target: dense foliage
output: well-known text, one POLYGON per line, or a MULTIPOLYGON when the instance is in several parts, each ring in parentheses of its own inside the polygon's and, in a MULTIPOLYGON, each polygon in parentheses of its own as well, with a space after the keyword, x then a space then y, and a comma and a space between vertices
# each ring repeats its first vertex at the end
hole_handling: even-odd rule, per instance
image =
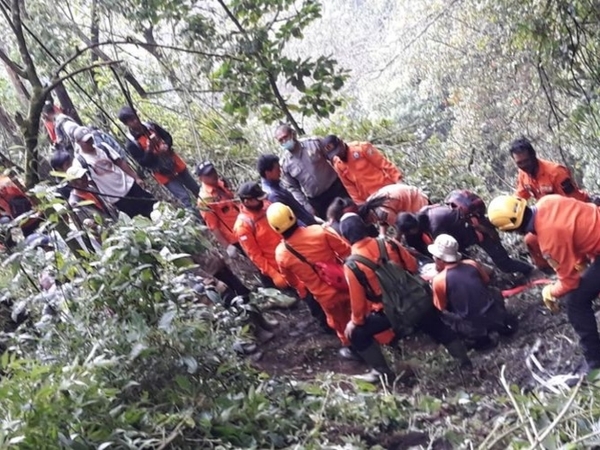
MULTIPOLYGON (((470 187, 483 194, 511 190, 515 170, 506 150, 509 142, 523 133, 531 138, 542 155, 568 164, 589 190, 598 190, 598 39, 600 20, 598 5, 590 1, 347 0, 218 0, 197 3, 184 0, 56 0, 10 1, 0 4, 4 26, 0 35, 0 59, 6 70, 0 77, 0 166, 15 168, 30 186, 47 177, 43 159, 51 152, 38 121, 47 93, 84 122, 109 128, 122 139, 114 113, 130 100, 145 118, 152 118, 173 133, 176 148, 190 163, 209 157, 234 182, 257 178, 253 165, 257 154, 277 151, 271 132, 279 119, 291 122, 300 132, 323 135, 335 132, 347 140, 371 140, 397 162, 410 182, 425 188, 435 201, 456 186, 470 187)), ((418 385, 390 391, 352 383, 345 375, 319 374, 305 378, 272 376, 257 369, 232 351, 233 340, 248 333, 241 309, 224 310, 215 292, 194 292, 186 254, 204 252, 212 245, 190 217, 163 204, 156 220, 122 221, 107 235, 101 253, 89 253, 72 246, 51 253, 19 247, 4 255, 0 273, 0 371, 0 448, 219 448, 405 448, 410 445, 497 448, 570 448, 597 443, 599 414, 594 383, 569 391, 554 387, 525 391, 494 369, 478 389, 455 383, 440 352, 419 353, 427 365, 418 385), (40 291, 40 280, 51 274, 60 282, 55 292, 40 291), (51 321, 43 313, 49 302, 62 306, 62 312, 51 321)), ((48 215, 47 228, 65 235, 60 208, 48 215)))

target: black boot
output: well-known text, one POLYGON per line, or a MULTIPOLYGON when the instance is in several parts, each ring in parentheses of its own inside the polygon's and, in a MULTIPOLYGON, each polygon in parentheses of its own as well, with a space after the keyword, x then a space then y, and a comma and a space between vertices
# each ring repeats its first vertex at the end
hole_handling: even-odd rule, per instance
POLYGON ((471 369, 473 366, 471 361, 468 355, 466 346, 460 339, 456 339, 445 346, 449 354, 455 359, 459 362, 461 368, 467 369, 471 369))
POLYGON ((364 375, 358 375, 354 376, 355 379, 372 383, 376 383, 382 378, 385 384, 390 383, 394 380, 395 376, 393 372, 390 368, 382 352, 380 345, 374 341, 367 349, 357 352, 362 358, 372 369, 370 372, 364 375))
POLYGON ((251 291, 247 288, 239 278, 233 273, 229 267, 225 265, 224 267, 214 274, 214 277, 226 284, 231 290, 228 296, 230 301, 225 301, 226 307, 229 306, 231 299, 236 296, 241 296, 248 299, 251 291))

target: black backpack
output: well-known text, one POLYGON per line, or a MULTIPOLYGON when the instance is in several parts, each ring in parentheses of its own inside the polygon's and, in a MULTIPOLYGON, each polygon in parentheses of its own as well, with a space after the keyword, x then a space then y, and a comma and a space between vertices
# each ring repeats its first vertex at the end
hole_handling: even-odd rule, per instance
MULTIPOLYGON (((423 318, 434 309, 432 291, 428 283, 418 276, 412 274, 390 259, 386 246, 386 240, 382 238, 377 238, 380 256, 376 263, 361 255, 351 255, 345 262, 346 266, 350 268, 365 291, 366 296, 369 301, 377 303, 383 303, 385 314, 389 320, 396 335, 401 338, 415 332, 423 318), (382 295, 376 295, 370 285, 364 272, 357 266, 357 261, 374 271, 380 284, 382 295)), ((399 248, 395 243, 390 242, 391 246, 401 255, 399 248)))

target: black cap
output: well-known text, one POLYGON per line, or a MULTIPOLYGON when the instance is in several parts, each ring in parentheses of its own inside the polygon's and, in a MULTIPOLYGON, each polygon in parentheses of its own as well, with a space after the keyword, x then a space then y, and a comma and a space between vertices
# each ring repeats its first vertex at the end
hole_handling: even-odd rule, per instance
POLYGON ((255 182, 246 182, 241 185, 238 190, 237 194, 240 199, 263 199, 266 195, 259 184, 255 182))
POLYGON ((130 120, 138 117, 135 111, 129 106, 124 106, 119 110, 118 117, 121 122, 125 123, 130 120))
POLYGON ((203 176, 207 175, 216 170, 214 166, 214 164, 209 161, 204 161, 197 164, 195 172, 196 176, 203 176))
POLYGON ((369 236, 368 227, 362 218, 357 213, 347 213, 342 216, 339 223, 339 227, 341 235, 352 244, 353 244, 369 236))
POLYGON ((325 156, 330 160, 339 153, 338 151, 342 143, 341 139, 335 135, 328 135, 322 139, 322 145, 325 150, 325 156))

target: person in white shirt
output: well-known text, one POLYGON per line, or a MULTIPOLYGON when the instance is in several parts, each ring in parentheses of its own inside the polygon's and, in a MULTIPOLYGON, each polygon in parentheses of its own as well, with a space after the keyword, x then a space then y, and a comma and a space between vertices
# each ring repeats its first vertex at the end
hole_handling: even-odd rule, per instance
POLYGON ((119 210, 131 217, 141 215, 149 218, 152 211, 155 200, 153 196, 141 187, 143 182, 136 172, 132 169, 126 161, 122 159, 118 152, 105 143, 99 146, 94 143, 92 130, 86 127, 78 127, 73 134, 74 140, 77 145, 77 152, 73 161, 73 166, 87 169, 90 177, 97 189, 97 193, 105 202, 113 205, 119 210))

